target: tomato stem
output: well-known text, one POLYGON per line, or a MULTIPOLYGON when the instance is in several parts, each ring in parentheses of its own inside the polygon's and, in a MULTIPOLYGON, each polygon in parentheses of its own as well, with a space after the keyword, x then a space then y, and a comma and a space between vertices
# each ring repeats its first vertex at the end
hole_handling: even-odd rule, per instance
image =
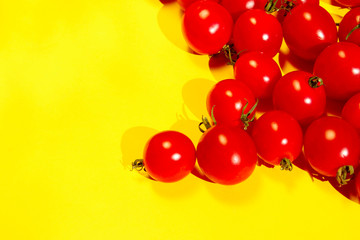
POLYGON ((224 46, 220 52, 220 53, 223 52, 225 56, 229 61, 228 64, 234 66, 237 60, 239 55, 235 50, 232 45, 227 44, 225 45, 224 46))
POLYGON ((350 165, 346 165, 339 168, 337 172, 336 179, 340 185, 340 186, 345 185, 350 181, 351 177, 350 178, 348 177, 354 174, 354 167, 350 165))
POLYGON ((202 117, 202 122, 200 122, 199 126, 198 124, 199 131, 200 129, 200 132, 204 133, 205 131, 211 127, 211 125, 207 118, 203 116, 202 117), (206 128, 206 130, 202 129, 202 125, 204 125, 206 128))
POLYGON ((131 171, 135 169, 137 171, 142 171, 142 170, 146 171, 144 165, 143 159, 136 159, 133 163, 132 161, 132 166, 131 171))
POLYGON ((310 77, 308 81, 309 85, 313 88, 317 88, 323 85, 323 80, 320 78, 316 76, 312 76, 314 77, 310 77))
POLYGON ((240 118, 244 125, 244 130, 247 130, 248 126, 249 128, 249 123, 253 121, 254 121, 255 117, 255 115, 250 119, 248 118, 250 114, 252 114, 255 110, 258 104, 259 100, 257 98, 256 102, 250 110, 245 114, 244 112, 247 107, 249 103, 245 98, 246 102, 247 101, 242 110, 241 118, 240 118))
POLYGON ((292 171, 293 167, 293 166, 290 160, 286 158, 283 158, 280 162, 281 170, 292 171))
POLYGON ((355 30, 360 28, 360 23, 354 27, 347 35, 345 38, 345 40, 348 40, 349 37, 355 30))

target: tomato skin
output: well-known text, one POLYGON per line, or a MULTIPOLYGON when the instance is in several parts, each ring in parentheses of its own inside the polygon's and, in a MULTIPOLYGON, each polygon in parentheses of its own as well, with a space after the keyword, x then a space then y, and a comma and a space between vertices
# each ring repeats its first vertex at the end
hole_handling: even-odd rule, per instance
POLYGON ((356 128, 359 134, 360 134, 360 93, 357 93, 348 100, 345 104, 342 110, 341 114, 342 118, 343 118, 351 124, 356 128))
POLYGON ((253 141, 247 133, 238 126, 215 125, 207 130, 201 137, 197 146, 197 157, 199 166, 206 176, 215 183, 226 185, 233 185, 242 182, 250 176, 254 170, 257 162, 257 158, 256 149, 253 141))
POLYGON ((301 125, 306 125, 318 118, 325 112, 326 102, 326 96, 324 86, 320 86, 316 88, 312 88, 309 84, 309 78, 313 77, 315 76, 310 73, 302 71, 294 71, 288 73, 278 80, 274 88, 273 95, 273 104, 275 109, 281 110, 286 112, 293 116, 301 125))
POLYGON ((269 164, 276 165, 280 165, 281 159, 287 159, 291 162, 297 158, 301 152, 303 143, 303 137, 302 130, 298 122, 290 115, 282 111, 268 111, 259 117, 253 126, 252 137, 255 143, 259 157, 269 164))
POLYGON ((288 47, 294 54, 303 59, 314 61, 324 48, 337 41, 337 30, 335 22, 329 13, 323 8, 319 6, 304 4, 293 9, 291 14, 290 14, 284 19, 283 26, 284 39, 288 47))
POLYGON ((150 139, 147 143, 144 150, 144 167, 151 177, 158 181, 165 182, 174 182, 182 179, 188 175, 194 167, 196 159, 195 147, 190 139, 182 133, 175 131, 165 131, 157 134, 150 139))
POLYGON ((241 14, 250 9, 264 9, 265 6, 267 1, 263 0, 220 0, 220 4, 226 8, 232 16, 234 21, 235 22, 241 14))
POLYGON ((346 41, 346 37, 354 27, 360 24, 360 7, 356 7, 358 8, 353 8, 347 13, 345 15, 341 21, 339 25, 339 41, 345 41, 354 43, 360 46, 360 28, 355 30, 350 34, 348 39, 346 41))
POLYGON ((360 173, 358 173, 355 179, 355 184, 357 193, 359 198, 360 198, 360 173))
POLYGON ((339 168, 349 164, 355 168, 359 165, 360 149, 359 151, 360 142, 359 137, 354 127, 344 120, 340 118, 331 116, 325 116, 314 121, 308 128, 305 133, 304 140, 304 150, 305 156, 311 166, 319 173, 325 176, 331 177, 335 177, 339 168))
MULTIPOLYGON (((188 7, 193 3, 197 1, 207 1, 205 0, 176 0, 182 10, 184 10, 188 7)), ((210 1, 218 2, 221 0, 207 0, 210 1)))
POLYGON ((347 100, 353 95, 360 91, 360 47, 355 44, 347 42, 340 42, 328 46, 318 57, 315 62, 313 74, 323 79, 327 97, 338 100, 347 100))
POLYGON ((235 63, 234 70, 235 79, 244 82, 251 90, 256 98, 260 98, 263 99, 271 97, 272 93, 274 87, 276 82, 280 79, 281 75, 281 71, 277 63, 270 57, 260 52, 247 52, 249 53, 242 54, 235 63))
MULTIPOLYGON (((247 113, 255 104, 255 99, 253 94, 249 88, 243 83, 239 81, 232 79, 226 79, 217 83, 209 92, 207 98, 207 110, 210 116, 213 108, 213 114, 217 124, 233 125, 232 126, 238 125, 243 126, 241 115, 246 103, 248 102, 248 105, 243 113, 247 113)), ((250 120, 254 115, 255 111, 249 116, 250 120)))
POLYGON ((182 29, 183 35, 190 48, 198 54, 206 54, 211 55, 219 52, 230 39, 233 26, 233 21, 231 16, 225 8, 218 4, 212 1, 199 1, 190 5, 183 14, 182 29))
POLYGON ((282 43, 283 35, 281 25, 275 17, 267 13, 263 10, 257 9, 252 9, 247 11, 240 15, 235 24, 233 32, 233 39, 234 47, 237 52, 246 51, 259 51, 273 58, 279 51, 282 43))
POLYGON ((284 0, 279 0, 277 4, 276 3, 276 7, 280 8, 282 6, 286 6, 287 1, 288 2, 292 2, 293 6, 294 5, 290 11, 286 11, 288 10, 281 9, 278 11, 276 16, 279 21, 279 22, 283 22, 284 18, 288 15, 292 14, 292 10, 296 7, 306 4, 312 5, 319 6, 320 1, 318 0, 284 0))
POLYGON ((360 6, 360 0, 334 0, 338 3, 344 6, 349 7, 355 7, 360 6))

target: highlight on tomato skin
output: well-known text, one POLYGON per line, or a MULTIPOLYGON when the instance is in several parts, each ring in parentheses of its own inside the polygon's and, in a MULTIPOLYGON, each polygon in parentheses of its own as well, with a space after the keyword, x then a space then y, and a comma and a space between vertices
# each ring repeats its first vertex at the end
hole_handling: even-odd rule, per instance
POLYGON ((180 180, 187 176, 193 170, 196 160, 196 156, 195 147, 191 140, 185 135, 176 131, 163 131, 151 137, 144 148, 143 161, 143 165, 147 173, 155 180, 163 182, 175 182, 180 180))
POLYGON ((253 172, 256 166, 257 160, 257 155, 255 145, 251 138, 241 127, 237 126, 215 125, 208 129, 201 137, 197 146, 197 157, 199 166, 205 175, 211 180, 216 183, 224 185, 232 185, 237 184, 247 179, 253 172))
POLYGON ((329 177, 337 177, 339 184, 346 184, 348 178, 359 165, 360 151, 360 140, 356 130, 351 124, 341 118, 332 116, 325 116, 314 121, 307 129, 304 136, 304 153, 307 160, 314 170, 323 175, 329 177))
POLYGON ((275 110, 266 112, 258 118, 253 127, 252 133, 251 135, 255 143, 259 157, 266 162, 273 165, 281 165, 281 170, 292 170, 292 162, 301 154, 303 143, 303 135, 302 130, 298 122, 292 116, 285 112, 275 110))
POLYGON ((182 23, 182 32, 185 40, 190 48, 195 52, 199 54, 212 55, 220 52, 230 39, 233 27, 233 21, 229 12, 223 7, 217 3, 212 1, 197 1, 189 6, 184 13, 182 23))

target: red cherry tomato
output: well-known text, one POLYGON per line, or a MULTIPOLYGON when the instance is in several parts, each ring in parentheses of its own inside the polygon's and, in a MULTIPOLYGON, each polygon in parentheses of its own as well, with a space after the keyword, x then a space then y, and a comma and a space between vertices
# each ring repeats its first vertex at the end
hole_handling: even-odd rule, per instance
POLYGON ((360 0, 334 0, 338 3, 344 6, 349 7, 353 7, 360 6, 360 0))
POLYGON ((344 16, 339 25, 339 41, 346 41, 354 43, 360 46, 360 7, 356 8, 350 9, 350 11, 344 16), (359 27, 357 29, 353 30, 355 27, 359 27), (349 32, 351 34, 348 36, 349 32))
POLYGON ((355 44, 346 42, 341 42, 333 44, 325 49, 317 58, 314 65, 314 74, 323 80, 327 96, 330 98, 340 100, 347 100, 353 95, 360 91, 360 47, 355 44))
POLYGON ((354 127, 353 127, 347 122, 341 118, 326 116, 316 120, 307 128, 304 138, 304 150, 305 156, 311 166, 319 173, 325 176, 332 177, 337 176, 339 169, 345 166, 351 166, 355 169, 359 165, 360 149, 360 142, 359 137, 354 127))
POLYGON ((281 110, 286 112, 293 116, 300 124, 305 125, 320 117, 325 112, 326 100, 326 96, 324 86, 321 86, 320 80, 310 73, 302 71, 293 71, 283 76, 275 85, 273 93, 273 104, 275 109, 281 110))
POLYGON ((265 113, 259 118, 258 118, 253 127, 252 133, 252 137, 255 143, 258 154, 265 162, 274 165, 282 165, 282 169, 292 170, 292 166, 291 163, 298 157, 301 152, 303 143, 303 137, 302 130, 298 122, 290 115, 282 111, 270 111, 265 113))
POLYGON ((146 170, 153 179, 163 182, 174 182, 183 178, 189 174, 195 165, 196 158, 195 147, 190 139, 182 133, 174 131, 165 131, 160 133, 159 133, 152 137, 145 146, 143 163, 146 170))
POLYGON ((200 54, 213 54, 218 53, 229 40, 231 36, 233 25, 233 21, 231 16, 225 8, 218 4, 212 1, 199 1, 190 5, 186 10, 183 17, 182 28, 183 35, 189 46, 192 50, 200 54))
MULTIPOLYGON (((184 10, 193 3, 197 1, 201 1, 199 0, 176 0, 179 5, 180 6, 182 10, 184 10)), ((207 0, 210 1, 218 2, 221 0, 207 0)), ((200 0, 203 1, 207 1, 205 0, 200 0)))
POLYGON ((356 128, 359 134, 360 134, 360 93, 357 93, 357 94, 350 98, 345 104, 342 110, 341 115, 341 116, 356 128))
POLYGON ((259 51, 271 57, 273 57, 278 53, 281 46, 283 37, 281 25, 275 17, 267 13, 263 10, 257 9, 252 9, 247 11, 240 15, 235 24, 233 32, 233 39, 234 47, 237 52, 248 51, 259 51))
POLYGON ((216 183, 227 185, 237 184, 248 178, 254 170, 257 162, 257 158, 256 149, 253 141, 247 133, 238 126, 215 125, 206 131, 202 136, 197 146, 197 157, 199 166, 206 176, 211 180, 216 183))
POLYGON ((276 82, 280 79, 281 75, 281 71, 277 63, 270 57, 260 52, 247 52, 249 53, 242 54, 235 63, 234 70, 235 79, 244 82, 251 90, 256 98, 262 98, 262 99, 271 97, 272 93, 274 87, 276 82))
MULTIPOLYGON (((232 79, 227 79, 219 82, 212 88, 208 94, 207 99, 207 109, 210 116, 212 111, 217 124, 236 125, 245 126, 241 118, 244 111, 245 115, 255 104, 255 99, 253 94, 249 88, 243 83, 239 81, 232 79), (248 104, 245 109, 245 107, 248 102, 248 104)), ((247 119, 251 119, 254 115, 255 111, 249 115, 247 119)))
POLYGON ((297 56, 306 60, 315 60, 316 58, 325 47, 337 41, 337 30, 335 22, 329 13, 323 8, 319 6, 304 4, 293 9, 291 13, 284 19, 283 26, 284 40, 291 51, 297 56))

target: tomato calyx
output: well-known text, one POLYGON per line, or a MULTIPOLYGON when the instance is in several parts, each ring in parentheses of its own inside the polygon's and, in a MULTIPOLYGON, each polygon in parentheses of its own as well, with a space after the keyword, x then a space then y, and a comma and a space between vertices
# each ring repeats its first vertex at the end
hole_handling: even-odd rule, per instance
POLYGON ((355 30, 360 28, 360 23, 354 27, 347 35, 345 38, 345 40, 349 40, 348 39, 350 36, 355 30))
POLYGON ((272 13, 280 10, 280 9, 276 7, 276 2, 277 4, 278 0, 268 0, 264 8, 264 10, 268 13, 272 13))
MULTIPOLYGON (((198 124, 199 131, 203 133, 210 128, 211 128, 212 125, 211 124, 207 118, 203 116, 202 117, 202 123, 201 121, 199 125, 198 124), (206 130, 202 129, 202 125, 204 125, 205 126, 206 130)), ((215 106, 215 104, 212 108, 211 113, 211 117, 213 121, 213 123, 215 126, 217 122, 216 122, 213 111, 215 106)))
POLYGON ((317 88, 323 85, 323 80, 320 78, 316 76, 312 76, 314 77, 310 77, 308 81, 308 82, 310 86, 310 87, 315 88, 317 88))
POLYGON ((225 44, 222 49, 217 53, 209 56, 211 57, 223 54, 228 61, 227 64, 230 65, 234 66, 237 60, 238 59, 241 52, 238 53, 234 48, 234 45, 232 44, 225 44))
POLYGON ((242 110, 242 113, 240 118, 244 125, 244 131, 245 129, 246 131, 250 124, 250 122, 253 122, 255 118, 255 114, 250 120, 249 117, 255 110, 258 104, 259 100, 257 98, 256 102, 250 110, 246 113, 244 113, 249 103, 248 100, 244 99, 247 101, 242 110))
POLYGON ((268 0, 264 8, 265 11, 270 14, 276 12, 280 10, 285 10, 284 16, 286 16, 288 12, 290 12, 295 6, 294 1, 290 0, 286 0, 280 7, 276 7, 278 0, 268 0))
POLYGON ((286 158, 284 158, 280 161, 280 165, 281 169, 280 167, 281 170, 292 171, 293 167, 293 166, 290 160, 286 158))
POLYGON ((336 179, 340 185, 340 188, 342 185, 346 185, 349 182, 351 178, 349 176, 353 175, 354 173, 354 167, 350 165, 346 165, 341 167, 340 167, 337 172, 336 179))
POLYGON ((144 164, 144 163, 143 159, 136 159, 133 163, 132 161, 131 171, 135 170, 139 172, 143 170, 146 171, 144 164))

